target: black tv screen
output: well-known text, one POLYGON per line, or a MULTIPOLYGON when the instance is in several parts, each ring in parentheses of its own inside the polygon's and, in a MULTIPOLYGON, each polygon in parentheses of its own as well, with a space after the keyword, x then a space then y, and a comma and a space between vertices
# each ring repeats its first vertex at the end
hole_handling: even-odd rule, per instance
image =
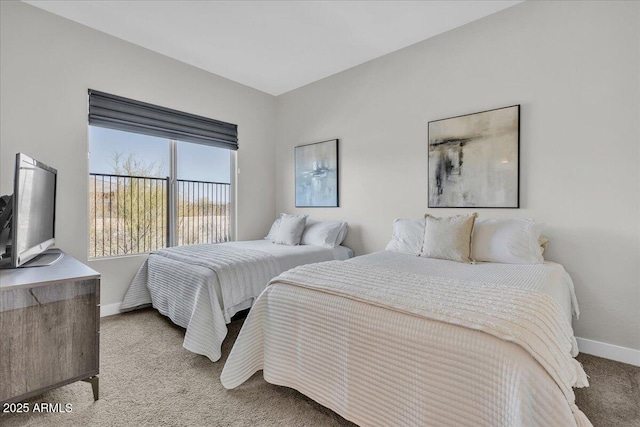
POLYGON ((14 181, 12 236, 12 267, 18 267, 34 258, 54 245, 56 189, 57 170, 42 163, 22 153, 17 153, 16 158, 16 164, 14 181))

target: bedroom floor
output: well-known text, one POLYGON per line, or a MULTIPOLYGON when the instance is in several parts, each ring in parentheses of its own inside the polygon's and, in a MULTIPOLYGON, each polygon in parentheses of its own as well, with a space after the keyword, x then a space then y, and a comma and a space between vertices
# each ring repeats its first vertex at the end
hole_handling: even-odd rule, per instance
MULTIPOLYGON (((283 426, 335 426, 354 425, 329 410, 291 389, 269 385, 262 379, 261 371, 232 393, 224 389, 219 382, 219 375, 243 321, 235 321, 230 326, 229 335, 223 346, 223 360, 212 364, 207 358, 190 353, 181 347, 184 331, 153 310, 149 309, 102 319, 101 336, 101 399, 94 404, 89 384, 75 383, 36 397, 30 402, 73 403, 72 413, 0 415, 0 424, 6 426, 139 425, 283 426)), ((596 427, 633 426, 640 427, 640 368, 586 355, 579 355, 579 359, 590 376, 591 388, 576 391, 578 405, 587 415, 596 427)))

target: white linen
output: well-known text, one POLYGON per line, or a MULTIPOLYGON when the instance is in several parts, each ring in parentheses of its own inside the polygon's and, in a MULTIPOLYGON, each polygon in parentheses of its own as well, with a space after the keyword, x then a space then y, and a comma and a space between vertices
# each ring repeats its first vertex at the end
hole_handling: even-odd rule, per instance
POLYGON ((268 233, 264 238, 264 239, 269 240, 273 240, 279 227, 281 220, 279 216, 273 223, 268 233))
POLYGON ((348 223, 344 221, 344 225, 340 231, 336 240, 335 246, 336 245, 337 246, 342 244, 346 238, 348 231, 348 223))
MULTIPOLYGON (((228 313, 228 309, 242 302, 255 297, 263 291, 266 283, 282 271, 278 260, 267 252, 246 248, 235 247, 228 245, 202 244, 174 247, 153 251, 154 258, 159 262, 164 262, 157 257, 168 258, 188 266, 197 265, 209 269, 217 275, 220 291, 219 304, 223 309, 227 324, 231 317, 228 313)), ((153 286, 148 286, 153 300, 154 298, 154 290, 153 286)), ((187 266, 185 274, 190 274, 187 266)), ((158 299, 164 295, 157 295, 158 299)))
POLYGON ((281 214, 280 223, 274 238, 274 243, 284 245, 288 245, 292 246, 299 245, 304 231, 308 216, 306 215, 295 215, 281 214))
MULTIPOLYGON (((574 342, 570 324, 559 312, 549 297, 535 291, 548 278, 543 266, 508 266, 516 269, 506 286, 470 282, 458 279, 432 277, 424 267, 421 274, 379 268, 377 262, 392 262, 404 257, 418 271, 418 262, 457 264, 466 267, 483 267, 384 252, 354 259, 341 265, 353 267, 354 272, 343 269, 327 280, 326 263, 312 266, 316 273, 313 285, 321 288, 310 288, 308 272, 291 280, 292 272, 284 273, 285 283, 277 277, 260 297, 247 318, 222 373, 221 380, 226 388, 236 387, 257 370, 264 369, 264 378, 269 382, 294 388, 359 425, 508 426, 591 425, 573 403, 571 385, 587 382, 579 365, 566 354, 574 342), (458 305, 445 306, 448 289, 472 310, 479 290, 495 288, 478 307, 480 314, 493 311, 499 326, 504 307, 491 307, 491 299, 498 303, 503 295, 512 295, 504 302, 515 301, 513 295, 531 296, 532 305, 544 301, 546 318, 535 320, 537 310, 519 318, 518 324, 534 319, 541 330, 550 327, 556 332, 536 338, 545 341, 541 347, 533 346, 529 340, 522 341, 527 350, 516 343, 527 334, 497 335, 474 330, 475 317, 457 309, 458 305), (444 306, 446 315, 457 316, 458 324, 449 323, 444 317, 434 318, 410 311, 416 305, 429 305, 437 314, 444 306), (343 292, 330 283, 355 284, 355 289, 366 289, 377 283, 373 290, 382 294, 372 302, 353 289, 343 292), (418 288, 410 290, 416 283, 423 285, 428 282, 441 291, 426 297, 418 288), (539 267, 531 275, 523 267, 539 267), (547 344, 557 349, 550 352, 544 348, 547 344), (538 359, 527 351, 546 356, 538 359), (393 300, 391 307, 385 300, 393 300)), ((484 269, 479 275, 488 277, 497 272, 484 269)), ((492 328, 491 320, 478 324, 492 328)))
POLYGON ((392 238, 384 250, 390 251, 415 255, 419 255, 423 245, 425 225, 425 218, 420 219, 395 219, 393 223, 393 229, 392 238))
POLYGON ((353 252, 350 248, 343 246, 337 246, 334 248, 325 248, 309 245, 290 246, 273 244, 268 240, 256 240, 252 241, 226 242, 224 245, 255 250, 264 251, 277 258, 280 263, 282 270, 285 271, 300 265, 331 260, 347 260, 353 257, 353 252))
POLYGON ((436 217, 429 214, 425 214, 425 224, 423 245, 420 254, 421 257, 435 258, 455 261, 467 263, 472 263, 471 255, 472 237, 475 219, 477 218, 477 213, 473 213, 468 215, 458 215, 446 217, 436 217))
POLYGON ((495 219, 477 219, 474 227, 472 249, 472 258, 477 261, 519 264, 538 264, 544 262, 540 240, 543 224, 529 219, 509 219, 505 220, 495 219))
POLYGON ((312 245, 332 248, 336 246, 338 238, 343 229, 347 228, 347 223, 340 221, 326 221, 308 220, 303 232, 300 244, 305 245, 312 245))
POLYGON ((404 255, 388 251, 382 251, 367 255, 353 258, 350 263, 364 264, 414 273, 432 277, 447 277, 452 279, 508 286, 544 293, 558 303, 566 317, 570 322, 573 314, 579 318, 579 310, 572 280, 562 265, 547 261, 542 264, 530 265, 522 265, 491 263, 466 264, 451 261, 404 255))
POLYGON ((183 345, 187 350, 204 355, 214 361, 219 360, 221 344, 227 333, 226 325, 234 314, 251 306, 254 300, 263 290, 270 279, 285 270, 307 263, 350 258, 353 254, 349 248, 339 247, 330 249, 312 246, 287 246, 275 245, 269 240, 260 240, 176 248, 171 248, 171 252, 177 251, 180 255, 170 257, 152 253, 137 273, 126 294, 120 310, 125 311, 151 305, 178 325, 187 328, 183 345))

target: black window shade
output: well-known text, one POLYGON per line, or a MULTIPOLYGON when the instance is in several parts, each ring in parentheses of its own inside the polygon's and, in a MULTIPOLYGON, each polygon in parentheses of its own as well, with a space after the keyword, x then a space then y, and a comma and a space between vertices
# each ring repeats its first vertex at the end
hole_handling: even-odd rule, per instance
POLYGON ((233 150, 238 150, 237 125, 195 115, 89 89, 89 125, 97 126, 177 140, 202 144, 233 150))

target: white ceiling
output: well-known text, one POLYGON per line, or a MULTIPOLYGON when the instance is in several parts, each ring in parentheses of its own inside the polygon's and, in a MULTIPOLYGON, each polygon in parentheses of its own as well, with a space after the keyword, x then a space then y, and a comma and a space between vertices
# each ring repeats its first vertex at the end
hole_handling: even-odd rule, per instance
POLYGON ((521 1, 195 1, 142 0, 134 1, 77 1, 49 1, 25 1, 25 2, 103 32, 270 94, 278 95, 360 64, 509 7, 521 1))

